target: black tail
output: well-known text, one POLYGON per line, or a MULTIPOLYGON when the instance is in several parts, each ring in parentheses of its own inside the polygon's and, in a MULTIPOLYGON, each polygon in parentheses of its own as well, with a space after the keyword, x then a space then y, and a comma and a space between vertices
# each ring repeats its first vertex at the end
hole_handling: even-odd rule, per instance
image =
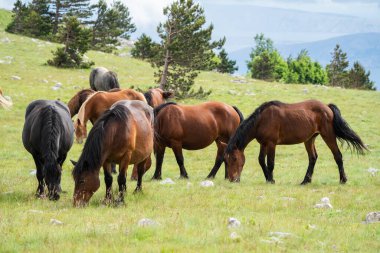
POLYGON ((348 124, 343 118, 341 115, 340 111, 337 106, 333 104, 328 104, 329 108, 332 110, 334 115, 333 122, 334 131, 337 137, 340 142, 346 141, 349 147, 353 147, 359 154, 364 154, 364 150, 368 150, 364 143, 362 141, 360 137, 352 130, 348 124))
POLYGON ((236 106, 232 106, 238 114, 240 119, 240 124, 244 119, 244 117, 242 113, 236 106))

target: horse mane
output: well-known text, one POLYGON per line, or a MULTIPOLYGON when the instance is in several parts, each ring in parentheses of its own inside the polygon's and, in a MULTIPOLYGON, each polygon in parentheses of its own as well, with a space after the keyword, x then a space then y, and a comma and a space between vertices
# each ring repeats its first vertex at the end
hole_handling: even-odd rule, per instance
POLYGON ((94 92, 94 93, 89 95, 80 108, 78 112, 78 117, 77 117, 80 121, 82 124, 84 121, 85 109, 87 104, 93 96, 103 91, 96 91, 98 92, 94 92))
POLYGON ((82 89, 82 90, 75 94, 75 96, 71 98, 67 104, 67 105, 69 108, 71 116, 72 117, 78 112, 82 104, 86 101, 89 96, 90 95, 94 93, 95 91, 91 89, 82 89))
POLYGON ((150 105, 152 108, 153 106, 152 101, 153 97, 152 99, 152 94, 151 90, 148 90, 148 91, 144 93, 144 96, 149 106, 150 105))
POLYGON ((44 132, 46 133, 46 141, 44 146, 43 144, 44 152, 43 150, 44 155, 43 157, 45 161, 44 166, 45 173, 46 177, 52 180, 56 177, 59 172, 57 168, 58 148, 60 136, 60 126, 62 126, 62 121, 58 115, 57 108, 53 105, 49 105, 42 108, 40 112, 41 118, 43 121, 44 132))
POLYGON ((261 114, 264 110, 271 106, 280 106, 285 104, 279 101, 270 101, 262 104, 257 108, 255 110, 251 115, 240 124, 235 133, 231 138, 229 141, 226 149, 226 153, 230 153, 236 148, 240 150, 246 147, 249 141, 249 137, 247 133, 251 128, 255 127, 257 120, 261 114))
POLYGON ((127 121, 130 113, 128 109, 122 105, 117 105, 111 109, 106 110, 102 116, 97 120, 90 132, 86 141, 81 155, 79 159, 72 172, 74 179, 78 177, 78 175, 85 171, 95 170, 101 166, 102 160, 102 148, 104 141, 104 139, 107 133, 106 129, 109 123, 114 121, 125 122, 127 121))
POLYGON ((177 105, 177 103, 173 102, 168 102, 163 104, 162 104, 158 106, 155 108, 154 109, 154 117, 156 117, 161 110, 166 107, 170 105, 177 105))

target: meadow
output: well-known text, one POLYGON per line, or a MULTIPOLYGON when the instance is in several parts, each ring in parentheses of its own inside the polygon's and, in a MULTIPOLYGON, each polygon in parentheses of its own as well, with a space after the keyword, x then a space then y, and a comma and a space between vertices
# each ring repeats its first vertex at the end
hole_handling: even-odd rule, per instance
MULTIPOLYGON (((308 162, 304 144, 277 147, 274 175, 277 184, 266 184, 257 160, 259 146, 255 140, 246 149, 246 162, 240 183, 230 183, 224 179, 223 166, 214 181, 215 187, 206 188, 199 186, 213 166, 217 147, 213 145, 203 150, 184 152, 185 162, 190 180, 179 180, 179 170, 171 150, 167 148, 163 168, 163 178, 172 178, 176 183, 172 185, 163 185, 159 182, 150 180, 154 171, 154 163, 143 179, 143 194, 132 195, 136 182, 128 180, 125 205, 117 208, 101 205, 106 190, 101 172, 101 188, 95 194, 86 208, 73 208, 72 201, 74 184, 71 174, 72 166, 69 159, 77 160, 83 146, 75 143, 72 148, 64 165, 61 185, 64 192, 58 202, 35 198, 34 194, 37 187, 37 179, 32 172, 35 168, 31 155, 24 149, 21 139, 25 109, 30 102, 36 99, 59 99, 66 102, 80 89, 89 87, 88 78, 90 70, 58 69, 44 65, 57 45, 42 41, 6 33, 3 29, 10 14, 0 10, 0 67, 0 86, 6 95, 12 98, 14 105, 11 110, 0 109, 0 252, 250 252, 380 252, 380 224, 363 224, 366 214, 372 211, 380 211, 380 174, 372 176, 367 171, 369 167, 380 168, 380 92, 350 90, 319 86, 272 83, 210 72, 202 72, 196 81, 196 85, 213 91, 208 100, 222 101, 238 107, 246 117, 260 104, 269 100, 280 100, 284 102, 295 102, 307 99, 318 99, 326 103, 335 103, 340 109, 343 116, 368 146, 370 150, 364 157, 350 152, 345 145, 341 148, 348 180, 346 185, 339 184, 339 176, 337 167, 330 151, 319 136, 315 143, 319 155, 312 183, 306 186, 299 186, 305 174, 308 162), (329 197, 334 209, 318 209, 313 207, 323 197, 329 197), (159 223, 153 227, 139 227, 137 223, 141 218, 151 218, 159 223), (229 217, 234 217, 241 221, 241 227, 232 229, 227 226, 229 217), (286 232, 292 235, 277 240, 270 237, 270 232, 286 232), (64 225, 52 225, 50 219, 62 221, 64 225), (230 239, 231 232, 237 232, 238 239, 230 239), (58 82, 63 85, 57 90, 52 89, 58 82), (19 76, 21 80, 14 80, 13 76, 19 76)), ((91 51, 86 55, 99 66, 104 66, 118 73, 122 87, 127 88, 132 85, 144 89, 154 85, 153 70, 148 63, 131 58, 91 51)), ((203 101, 189 99, 178 103, 195 104, 203 101)))

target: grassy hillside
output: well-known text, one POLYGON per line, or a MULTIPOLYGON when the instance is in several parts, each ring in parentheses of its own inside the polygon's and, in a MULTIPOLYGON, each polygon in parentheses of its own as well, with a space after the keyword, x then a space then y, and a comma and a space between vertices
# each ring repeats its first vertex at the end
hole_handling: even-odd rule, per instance
MULTIPOLYGON (((10 111, 0 110, 0 252, 42 252, 47 250, 58 252, 253 252, 378 252, 380 247, 380 228, 378 224, 362 224, 367 212, 380 211, 380 175, 370 176, 367 171, 368 167, 380 168, 380 93, 313 86, 277 84, 248 79, 241 83, 235 82, 235 77, 208 72, 202 73, 196 81, 197 85, 214 90, 209 100, 221 101, 238 106, 246 116, 264 101, 276 99, 286 102, 294 102, 312 98, 319 99, 326 103, 333 102, 339 106, 344 117, 370 147, 371 152, 362 157, 342 149, 348 181, 347 185, 340 185, 337 167, 330 152, 321 139, 317 138, 316 146, 319 154, 312 183, 306 187, 299 185, 306 171, 308 160, 303 144, 290 146, 278 146, 276 156, 275 185, 266 184, 257 160, 259 147, 254 140, 246 149, 246 163, 240 184, 232 184, 224 180, 222 169, 214 181, 215 187, 203 188, 199 185, 212 167, 216 151, 215 144, 201 151, 184 151, 185 163, 191 180, 179 180, 179 170, 171 150, 167 149, 163 169, 163 178, 171 177, 177 184, 167 186, 150 180, 155 169, 148 171, 144 178, 143 187, 144 193, 136 196, 131 193, 137 183, 128 181, 128 193, 125 206, 117 208, 101 206, 101 201, 106 191, 101 172, 101 186, 91 200, 89 208, 77 209, 72 207, 73 183, 69 159, 77 160, 83 146, 75 143, 64 165, 62 179, 62 187, 65 192, 57 203, 34 198, 34 193, 37 187, 37 179, 29 173, 35 168, 31 155, 23 148, 21 136, 26 106, 35 99, 59 99, 66 102, 80 89, 88 86, 89 70, 61 70, 43 65, 58 45, 6 33, 0 29, 0 59, 7 63, 0 63, 0 85, 5 94, 13 98, 14 106, 10 111), (326 210, 312 208, 323 197, 329 197, 334 208, 326 210), (151 229, 138 227, 137 222, 142 218, 150 218, 160 223, 151 229), (270 232, 287 232, 293 234, 277 243, 269 236, 270 232), (233 230, 227 228, 228 217, 235 217, 241 221, 241 227, 233 230), (57 219, 63 222, 62 226, 50 224, 50 219, 57 219), (239 236, 239 240, 231 240, 230 235, 234 230, 239 236), (56 91, 51 88, 58 82, 62 83, 62 88, 56 91), (11 76, 18 76, 22 80, 13 80, 11 76)), ((104 66, 117 72, 123 87, 134 85, 144 89, 154 84, 153 71, 149 64, 130 58, 90 51, 87 56, 99 66, 104 66)), ((193 104, 201 102, 196 100, 178 101, 193 104)), ((4 17, 0 11, 0 21, 4 17)))

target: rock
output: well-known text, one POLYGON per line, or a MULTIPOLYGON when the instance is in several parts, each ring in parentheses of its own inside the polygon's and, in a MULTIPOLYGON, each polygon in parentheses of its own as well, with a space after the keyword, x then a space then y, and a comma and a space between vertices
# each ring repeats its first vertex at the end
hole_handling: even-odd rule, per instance
POLYGON ((369 223, 375 223, 380 222, 380 212, 378 211, 376 212, 371 212, 366 215, 366 221, 367 225, 369 223))
POLYGON ((266 197, 262 196, 257 196, 257 199, 264 199, 266 197))
POLYGON ((171 185, 176 183, 170 178, 167 178, 163 180, 159 183, 162 185, 169 184, 171 185))
POLYGON ((228 93, 232 95, 237 95, 238 93, 237 92, 233 90, 229 90, 228 93))
POLYGON ((239 242, 241 238, 240 237, 236 232, 232 232, 230 235, 230 238, 234 241, 239 242))
POLYGON ((317 226, 313 224, 308 224, 307 229, 313 230, 317 229, 317 226))
POLYGON ((40 81, 43 83, 46 83, 47 85, 48 81, 49 80, 44 79, 40 81))
POLYGON ((271 237, 270 240, 262 240, 264 239, 260 240, 265 243, 273 244, 277 243, 275 244, 279 244, 283 243, 279 238, 275 237, 271 237))
POLYGON ((63 225, 64 223, 63 222, 56 219, 50 219, 50 224, 55 225, 63 225))
POLYGON ((286 238, 292 236, 293 234, 286 232, 270 232, 269 235, 271 237, 282 238, 286 238))
POLYGON ((151 219, 147 218, 143 218, 138 221, 138 226, 141 227, 151 227, 158 226, 159 224, 159 223, 151 219))
POLYGON ((54 86, 50 88, 55 91, 60 89, 60 87, 54 86))
POLYGON ((192 183, 191 182, 187 182, 186 186, 188 190, 189 189, 190 189, 192 185, 192 183))
POLYGON ((246 95, 251 96, 255 96, 256 94, 252 92, 246 92, 246 95))
POLYGON ((40 210, 36 210, 32 209, 30 210, 28 210, 28 212, 33 213, 37 213, 41 214, 44 212, 40 210))
POLYGON ((290 197, 282 197, 283 200, 294 201, 295 199, 296 198, 290 197))
POLYGON ((214 183, 213 182, 209 180, 204 180, 206 181, 203 181, 199 184, 203 187, 213 187, 214 185, 214 183))
POLYGON ((32 175, 36 175, 37 171, 38 170, 33 169, 35 170, 30 170, 29 174, 32 175))
POLYGON ((321 203, 327 203, 325 204, 330 203, 330 199, 328 197, 324 197, 321 199, 321 203))
POLYGON ((62 83, 58 82, 55 84, 55 87, 62 87, 62 83))
POLYGON ((374 168, 368 168, 367 172, 368 171, 369 172, 371 176, 376 176, 376 175, 379 170, 380 169, 374 168))
POLYGON ((307 94, 308 93, 308 89, 306 88, 304 88, 303 91, 304 94, 307 94))
POLYGON ((1 42, 6 44, 8 43, 11 43, 11 40, 7 37, 3 38, 2 37, 1 42))
POLYGON ((15 75, 10 77, 12 78, 10 79, 15 80, 21 80, 21 77, 15 75))
POLYGON ((317 208, 324 209, 331 209, 334 207, 329 203, 318 203, 313 207, 317 208))
POLYGON ((120 57, 124 57, 128 56, 128 53, 121 53, 117 55, 120 57))
POLYGON ((230 217, 228 220, 228 228, 237 228, 241 226, 241 222, 237 219, 233 217, 230 217))

